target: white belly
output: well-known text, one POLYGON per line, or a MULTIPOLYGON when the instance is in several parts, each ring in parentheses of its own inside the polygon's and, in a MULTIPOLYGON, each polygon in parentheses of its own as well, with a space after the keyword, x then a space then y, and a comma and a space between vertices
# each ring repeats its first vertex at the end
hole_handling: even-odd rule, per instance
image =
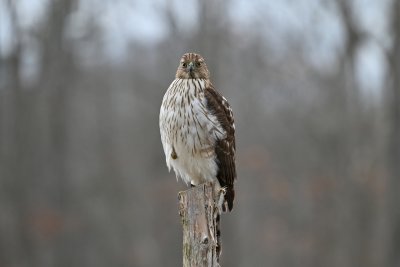
POLYGON ((214 147, 216 140, 224 137, 225 133, 219 123, 215 116, 209 113, 204 93, 205 82, 191 79, 177 79, 171 84, 164 97, 160 112, 160 129, 161 137, 166 158, 166 162, 169 169, 173 168, 177 177, 181 177, 183 181, 196 185, 208 181, 217 181, 216 177, 218 169, 214 147), (172 153, 176 153, 176 159, 172 158, 172 153))

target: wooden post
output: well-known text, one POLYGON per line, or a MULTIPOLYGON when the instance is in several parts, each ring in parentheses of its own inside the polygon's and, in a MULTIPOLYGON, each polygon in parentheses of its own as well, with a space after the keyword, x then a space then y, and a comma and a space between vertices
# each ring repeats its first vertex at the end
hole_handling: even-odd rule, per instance
POLYGON ((183 267, 219 267, 219 258, 217 244, 217 234, 219 227, 218 210, 216 206, 218 196, 215 196, 212 183, 206 183, 197 186, 185 191, 179 192, 178 196, 179 202, 179 215, 180 213, 183 229, 183 267))

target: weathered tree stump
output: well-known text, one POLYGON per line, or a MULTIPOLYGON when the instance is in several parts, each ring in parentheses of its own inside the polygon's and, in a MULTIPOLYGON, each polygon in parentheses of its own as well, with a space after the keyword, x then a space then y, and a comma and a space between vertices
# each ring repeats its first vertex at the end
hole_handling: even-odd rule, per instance
POLYGON ((197 186, 185 191, 179 192, 178 196, 179 200, 179 215, 180 213, 183 229, 183 267, 215 267, 219 266, 218 239, 217 233, 219 228, 219 216, 216 204, 219 196, 214 192, 212 183, 206 183, 197 186))

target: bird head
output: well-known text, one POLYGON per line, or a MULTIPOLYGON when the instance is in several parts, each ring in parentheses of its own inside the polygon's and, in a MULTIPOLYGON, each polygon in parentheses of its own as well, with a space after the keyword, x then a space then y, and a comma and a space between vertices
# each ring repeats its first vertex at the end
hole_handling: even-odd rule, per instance
POLYGON ((201 55, 194 53, 187 53, 182 56, 182 57, 176 73, 176 78, 185 79, 209 79, 210 75, 210 74, 203 58, 201 55))

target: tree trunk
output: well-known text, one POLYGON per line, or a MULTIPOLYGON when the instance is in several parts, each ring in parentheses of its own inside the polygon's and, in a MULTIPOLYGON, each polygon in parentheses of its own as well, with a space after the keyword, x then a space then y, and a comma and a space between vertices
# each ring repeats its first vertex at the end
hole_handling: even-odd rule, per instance
POLYGON ((219 266, 219 253, 220 247, 218 244, 219 216, 219 212, 215 203, 218 203, 219 196, 214 193, 213 183, 206 183, 197 186, 185 191, 183 191, 178 194, 179 204, 179 213, 182 219, 183 233, 183 267, 215 267, 219 266))
POLYGON ((388 102, 390 129, 388 147, 388 164, 389 176, 388 199, 389 233, 389 246, 387 260, 387 266, 400 266, 400 208, 399 210, 400 196, 398 191, 400 184, 400 79, 399 75, 400 71, 400 17, 400 1, 393 1, 393 7, 392 36, 394 36, 394 40, 393 47, 389 54, 390 64, 391 83, 388 87, 389 89, 388 102))

